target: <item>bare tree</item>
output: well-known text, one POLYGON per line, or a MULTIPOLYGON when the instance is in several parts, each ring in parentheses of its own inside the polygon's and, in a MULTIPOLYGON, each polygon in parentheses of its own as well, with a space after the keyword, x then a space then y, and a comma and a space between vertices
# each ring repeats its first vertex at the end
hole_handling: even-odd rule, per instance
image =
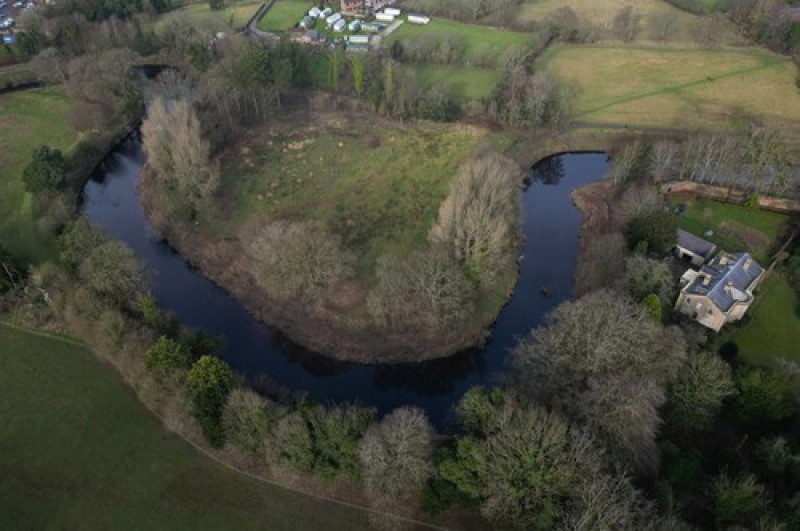
POLYGON ((311 221, 301 222, 293 222, 279 220, 245 229, 241 238, 248 252, 258 264, 257 277, 262 286, 273 295, 284 299, 298 296, 317 297, 334 283, 350 276, 352 272, 353 256, 344 250, 340 238, 331 232, 320 222, 311 221))
POLYGON ((653 12, 648 18, 647 23, 650 29, 651 38, 663 44, 672 39, 675 31, 679 26, 679 22, 677 14, 672 10, 665 12, 653 12))
POLYGON ((656 294, 664 304, 669 304, 675 296, 675 282, 668 263, 662 260, 653 259, 642 256, 634 255, 625 259, 625 286, 630 296, 635 300, 640 301, 650 294, 656 294))
POLYGON ((677 380, 670 386, 669 392, 668 411, 671 424, 681 429, 702 431, 711 428, 724 400, 736 393, 730 367, 718 356, 712 353, 702 352, 691 356, 689 362, 680 373, 677 380))
POLYGON ((423 411, 412 407, 404 407, 396 410, 385 416, 381 422, 372 426, 363 437, 358 448, 358 454, 366 489, 370 493, 393 497, 403 496, 422 487, 433 471, 432 461, 433 447, 432 439, 433 429, 423 411))
POLYGON ((668 180, 675 176, 679 159, 679 151, 680 147, 678 143, 668 140, 661 140, 654 143, 650 152, 648 164, 648 173, 658 182, 668 180))
POLYGON ((627 298, 607 291, 598 291, 575 301, 561 304, 549 317, 547 326, 534 331, 529 338, 518 345, 512 355, 515 386, 524 393, 580 422, 586 422, 605 443, 620 462, 642 470, 654 470, 657 463, 656 434, 661 421, 657 410, 665 400, 665 385, 673 379, 686 354, 685 343, 679 330, 674 328, 666 329, 653 323, 646 310, 627 298))
POLYGON ((274 412, 272 403, 249 389, 236 388, 229 396, 223 411, 222 420, 226 441, 250 453, 261 453, 274 412))
POLYGON ((522 172, 513 161, 495 153, 489 153, 470 161, 463 166, 451 187, 450 193, 440 207, 438 219, 428 236, 434 244, 444 244, 452 249, 455 257, 464 264, 473 275, 483 283, 492 281, 496 272, 508 266, 514 255, 513 246, 515 229, 519 218, 518 180, 522 172))
POLYGON ((640 15, 635 13, 632 6, 628 5, 619 10, 615 15, 612 24, 612 33, 616 38, 625 42, 631 42, 636 38, 640 30, 640 15))
POLYGON ((624 236, 618 232, 587 235, 585 243, 581 250, 579 262, 576 268, 575 291, 575 296, 581 296, 595 290, 612 288, 618 284, 624 272, 624 258, 627 251, 627 246, 624 236))

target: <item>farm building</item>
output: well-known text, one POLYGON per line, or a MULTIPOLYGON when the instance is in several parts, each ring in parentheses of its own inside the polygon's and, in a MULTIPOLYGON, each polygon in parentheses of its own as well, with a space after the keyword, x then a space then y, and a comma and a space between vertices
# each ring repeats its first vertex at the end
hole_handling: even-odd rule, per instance
POLYGON ((348 27, 349 31, 354 32, 360 31, 362 26, 362 23, 358 20, 354 20, 349 23, 348 27))
POLYGON ((332 27, 335 32, 343 32, 347 24, 345 20, 341 18, 335 22, 332 27))
POLYGON ((360 17, 366 15, 366 5, 365 0, 341 0, 341 12, 347 15, 352 16, 356 16, 360 17))
POLYGON ((319 18, 320 17, 322 12, 321 11, 318 7, 312 7, 308 12, 308 16, 315 18, 319 18))
POLYGON ((380 12, 375 15, 375 19, 382 22, 386 22, 389 23, 394 22, 395 18, 396 17, 391 15, 384 13, 386 12, 380 12))
POLYGON ((408 22, 410 23, 424 25, 428 24, 430 22, 430 18, 427 16, 419 14, 409 14, 407 18, 408 22))

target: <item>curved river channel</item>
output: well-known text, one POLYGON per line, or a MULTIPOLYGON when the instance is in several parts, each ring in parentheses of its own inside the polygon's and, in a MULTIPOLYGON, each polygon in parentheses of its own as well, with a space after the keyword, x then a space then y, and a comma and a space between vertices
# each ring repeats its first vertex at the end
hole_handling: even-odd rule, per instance
POLYGON ((139 138, 132 137, 112 152, 96 170, 83 191, 83 212, 89 219, 132 247, 150 272, 152 290, 164 310, 173 312, 183 325, 203 330, 225 340, 220 356, 257 388, 277 385, 289 391, 305 393, 320 401, 356 400, 375 407, 382 413, 401 405, 416 405, 426 410, 435 426, 446 429, 451 406, 473 385, 493 385, 503 370, 508 349, 515 344, 515 339, 540 324, 548 311, 570 296, 576 259, 578 238, 582 216, 570 200, 571 189, 604 177, 607 166, 606 154, 582 153, 557 155, 541 161, 532 169, 531 178, 522 195, 524 243, 521 249, 520 278, 512 298, 499 316, 490 339, 484 348, 467 351, 445 359, 413 364, 374 366, 335 361, 292 344, 277 330, 256 320, 235 300, 187 263, 173 250, 149 230, 136 190, 144 159, 139 138))

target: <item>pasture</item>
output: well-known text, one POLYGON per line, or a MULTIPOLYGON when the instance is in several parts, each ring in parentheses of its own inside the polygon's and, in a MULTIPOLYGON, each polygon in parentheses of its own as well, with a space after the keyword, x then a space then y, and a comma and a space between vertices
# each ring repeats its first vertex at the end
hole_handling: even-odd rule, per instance
POLYGON ((232 2, 226 2, 226 7, 220 10, 211 10, 207 1, 197 2, 190 3, 182 8, 167 14, 161 19, 160 23, 176 16, 185 15, 197 20, 201 20, 207 22, 214 29, 221 31, 225 29, 240 28, 244 26, 255 14, 261 6, 263 2, 256 0, 235 0, 232 2))
POLYGON ((538 65, 575 90, 576 99, 574 119, 581 123, 692 128, 742 128, 755 119, 783 128, 796 128, 800 123, 800 96, 794 83, 797 68, 788 60, 758 49, 725 50, 676 49, 651 47, 586 45, 552 47, 540 59, 538 65))
POLYGON ((477 100, 488 96, 494 88, 502 75, 500 70, 459 66, 448 66, 428 64, 414 64, 404 66, 415 74, 420 85, 426 89, 438 85, 446 87, 455 98, 462 101, 477 100))
POLYGON ((0 242, 16 254, 30 260, 49 257, 53 250, 53 238, 43 234, 37 227, 32 196, 26 192, 22 179, 22 173, 34 148, 44 143, 68 151, 78 138, 78 133, 70 126, 69 113, 73 103, 57 88, 44 88, 0 95, 0 194, 0 242))
POLYGON ((166 432, 157 419, 146 411, 113 370, 93 357, 84 347, 58 338, 42 337, 29 332, 10 329, 0 323, 0 387, 4 398, 0 402, 0 421, 3 430, 0 445, 0 529, 161 529, 165 530, 224 529, 260 529, 283 530, 306 529, 368 529, 365 513, 298 494, 242 476, 203 456, 176 435, 166 432))
POLYGON ((266 14, 259 22, 257 27, 263 31, 278 32, 283 32, 296 25, 315 3, 305 0, 277 0, 266 14))

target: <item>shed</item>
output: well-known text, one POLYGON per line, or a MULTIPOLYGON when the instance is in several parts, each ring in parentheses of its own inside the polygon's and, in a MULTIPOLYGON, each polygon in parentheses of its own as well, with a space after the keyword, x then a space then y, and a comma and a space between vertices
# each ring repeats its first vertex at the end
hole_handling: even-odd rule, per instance
POLYGON ((675 249, 675 254, 680 258, 686 259, 693 265, 697 267, 701 266, 713 256, 717 249, 716 245, 695 235, 681 229, 677 229, 677 241, 675 249))
POLYGON ((360 31, 362 26, 361 22, 358 20, 353 20, 348 26, 349 31, 354 32, 360 31))
POLYGON ((430 18, 427 16, 419 14, 409 14, 407 18, 409 23, 424 25, 428 24, 430 22, 430 18))
POLYGON ((402 11, 398 8, 394 8, 388 7, 382 11, 386 14, 391 16, 396 17, 400 15, 402 11))
POLYGON ((382 12, 375 14, 375 19, 382 22, 387 22, 389 23, 394 22, 395 18, 396 17, 382 12))
POLYGON ((308 16, 315 18, 319 18, 320 17, 322 12, 321 11, 318 7, 312 7, 308 12, 308 16))
POLYGON ((340 19, 336 21, 333 25, 333 30, 337 32, 340 32, 344 30, 347 24, 345 20, 340 18, 340 19))

